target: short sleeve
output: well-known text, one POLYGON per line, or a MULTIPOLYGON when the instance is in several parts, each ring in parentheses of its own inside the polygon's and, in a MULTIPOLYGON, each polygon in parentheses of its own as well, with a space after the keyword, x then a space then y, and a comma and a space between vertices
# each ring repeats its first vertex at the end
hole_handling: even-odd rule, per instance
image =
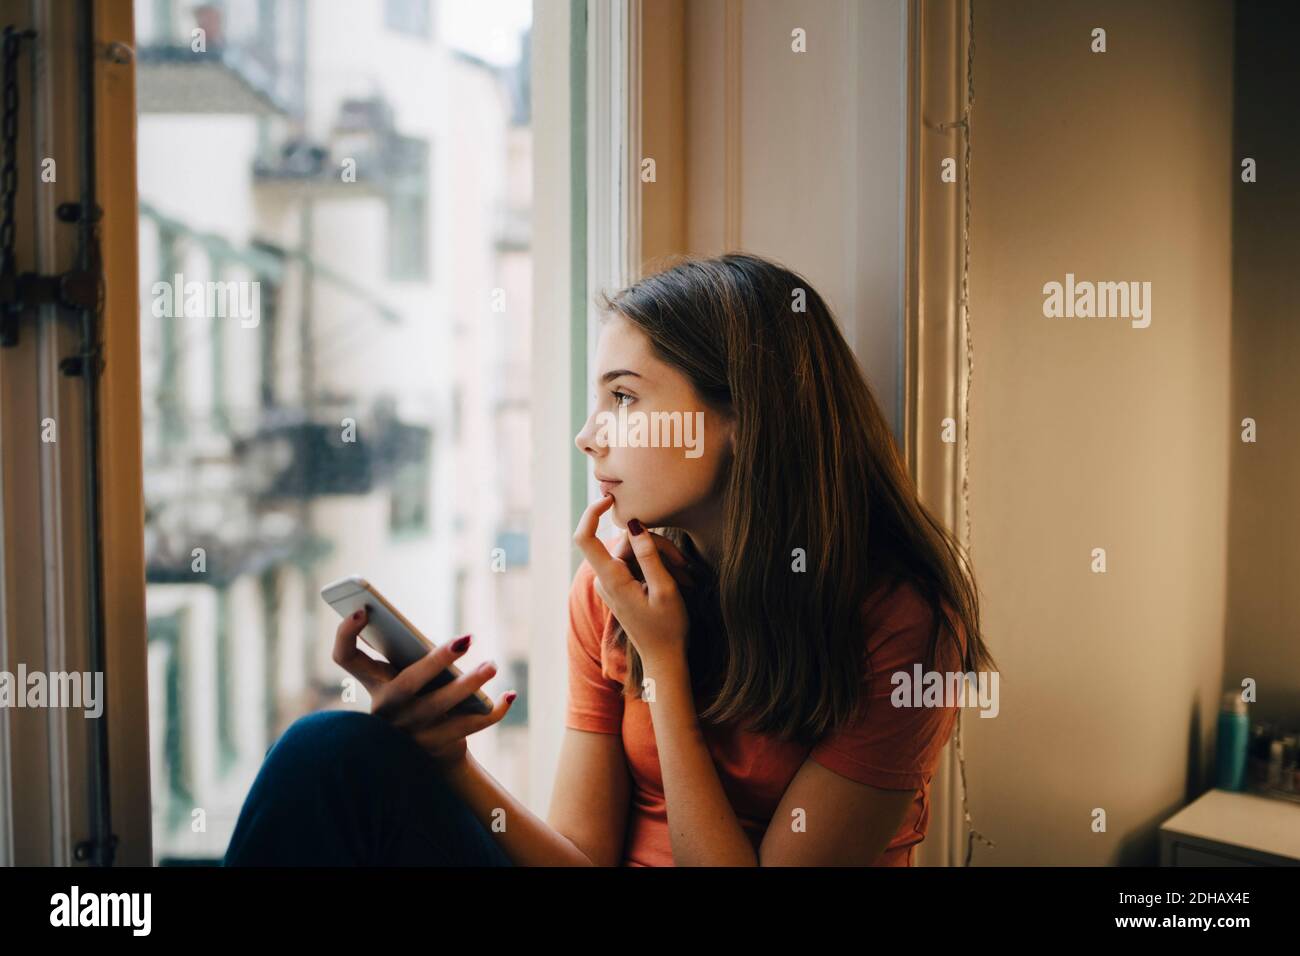
MULTIPOLYGON (((933 624, 933 613, 910 585, 903 585, 890 613, 877 620, 866 641, 871 674, 865 674, 855 719, 847 725, 830 732, 817 741, 809 755, 814 761, 844 777, 883 789, 921 789, 931 777, 956 724, 958 706, 894 706, 895 672, 904 671, 911 677, 923 670, 933 624)), ((960 659, 952 645, 952 630, 940 629, 935 668, 960 669, 960 659)))
POLYGON ((623 713, 622 684, 607 675, 602 650, 604 633, 611 614, 594 591, 595 574, 589 563, 584 561, 575 575, 569 596, 569 618, 567 631, 568 691, 565 726, 578 730, 621 734, 623 713))

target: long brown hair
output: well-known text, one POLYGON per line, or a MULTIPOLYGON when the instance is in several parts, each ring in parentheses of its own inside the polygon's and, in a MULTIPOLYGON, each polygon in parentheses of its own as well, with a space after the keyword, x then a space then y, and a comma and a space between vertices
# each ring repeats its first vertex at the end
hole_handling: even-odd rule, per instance
MULTIPOLYGON (((735 419, 734 454, 721 479, 725 528, 717 567, 704 564, 679 529, 663 529, 694 561, 703 583, 686 596, 692 620, 687 657, 705 723, 742 722, 753 732, 810 742, 853 718, 864 667, 863 607, 879 585, 910 582, 926 597, 934 617, 925 667, 932 670, 940 635, 962 654, 953 625, 959 623, 966 637, 962 671, 993 669, 993 660, 980 635, 977 587, 958 542, 921 503, 878 402, 823 299, 804 278, 775 263, 750 254, 676 258, 669 266, 598 302, 603 309, 623 316, 648 336, 656 356, 684 374, 705 404, 735 419), (797 572, 798 548, 803 549, 806 572, 797 572)), ((624 695, 639 693, 644 672, 635 649, 616 622, 613 638, 628 658, 624 695)))

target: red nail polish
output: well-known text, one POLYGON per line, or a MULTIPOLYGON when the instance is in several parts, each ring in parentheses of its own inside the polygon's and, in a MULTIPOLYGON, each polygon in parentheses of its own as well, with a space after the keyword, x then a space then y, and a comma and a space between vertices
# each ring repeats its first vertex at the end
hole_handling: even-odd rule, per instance
POLYGON ((452 643, 453 650, 457 653, 462 653, 467 649, 471 641, 471 635, 467 634, 459 638, 452 643))
POLYGON ((633 518, 629 520, 627 525, 628 529, 632 535, 638 535, 642 533, 644 529, 640 522, 637 519, 633 518))
POLYGON ((362 618, 364 613, 364 609, 358 609, 352 616, 353 621, 360 621, 362 618))
POLYGON ((505 697, 507 703, 511 703, 517 698, 517 693, 512 691, 506 694, 505 697))

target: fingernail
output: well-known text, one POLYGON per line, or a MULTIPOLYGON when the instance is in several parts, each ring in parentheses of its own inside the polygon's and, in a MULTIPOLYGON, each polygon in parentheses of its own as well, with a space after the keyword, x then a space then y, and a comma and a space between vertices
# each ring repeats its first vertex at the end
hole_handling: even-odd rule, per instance
POLYGON ((628 521, 628 529, 632 535, 638 535, 642 533, 644 529, 640 522, 637 519, 633 518, 628 521))
POLYGON ((490 661, 482 663, 479 668, 480 671, 485 672, 495 669, 494 663, 490 661))
POLYGON ((352 616, 353 621, 360 621, 364 614, 364 609, 358 609, 352 616))
POLYGON ((511 703, 517 698, 517 692, 511 691, 504 695, 507 703, 511 703))
POLYGON ((466 634, 452 642, 452 649, 457 653, 462 653, 467 649, 471 641, 471 635, 466 634))

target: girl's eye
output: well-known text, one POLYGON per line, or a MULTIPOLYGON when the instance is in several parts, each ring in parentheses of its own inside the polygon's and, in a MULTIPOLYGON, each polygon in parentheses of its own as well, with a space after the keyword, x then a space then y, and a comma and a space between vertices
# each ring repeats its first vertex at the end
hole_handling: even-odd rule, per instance
POLYGON ((615 407, 628 404, 634 399, 631 395, 615 390, 611 392, 611 393, 615 400, 615 407), (627 401, 623 401, 625 398, 627 401))

